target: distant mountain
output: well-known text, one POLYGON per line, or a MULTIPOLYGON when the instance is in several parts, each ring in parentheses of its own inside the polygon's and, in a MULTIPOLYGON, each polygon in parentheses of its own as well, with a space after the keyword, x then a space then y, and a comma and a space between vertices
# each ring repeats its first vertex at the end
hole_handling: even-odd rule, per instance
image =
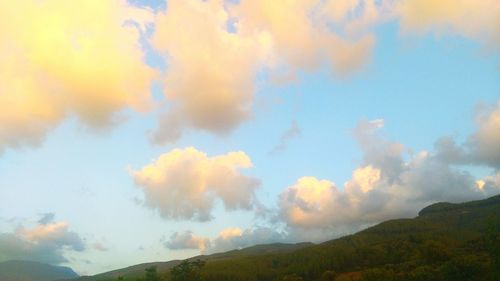
MULTIPOLYGON (((200 272, 204 280, 209 281, 332 281, 354 280, 371 281, 377 280, 392 281, 400 280, 411 281, 430 280, 449 281, 500 281, 500 195, 488 199, 456 204, 450 203, 436 203, 421 210, 416 218, 389 220, 354 234, 315 245, 311 243, 258 245, 253 247, 205 256, 192 257, 188 260, 202 259, 207 262, 200 272)), ((181 262, 176 260, 167 262, 143 264, 90 277, 84 277, 75 279, 79 281, 116 280, 120 276, 127 280, 144 280, 144 269, 155 265, 163 280, 170 280, 169 270, 181 262)))
POLYGON ((23 261, 13 260, 11 261, 0 262, 0 281, 48 281, 64 279, 70 279, 78 277, 78 275, 71 268, 67 267, 56 266, 30 261, 23 261))

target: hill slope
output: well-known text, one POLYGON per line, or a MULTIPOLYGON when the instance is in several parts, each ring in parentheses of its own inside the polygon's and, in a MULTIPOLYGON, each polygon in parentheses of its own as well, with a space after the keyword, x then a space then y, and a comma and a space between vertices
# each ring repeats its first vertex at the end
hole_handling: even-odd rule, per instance
POLYGON ((283 280, 288 275, 296 274, 305 280, 343 280, 369 280, 499 280, 492 276, 494 269, 500 266, 499 250, 500 246, 500 195, 488 199, 458 204, 437 203, 423 209, 416 218, 392 220, 381 223, 358 233, 315 245, 286 254, 267 255, 207 263, 202 272, 207 281, 270 280, 283 280), (332 279, 333 271, 338 275, 336 279, 332 279))
MULTIPOLYGON (((213 262, 214 261, 228 260, 238 258, 256 256, 266 254, 286 253, 290 252, 313 245, 312 243, 299 243, 295 244, 275 243, 276 244, 261 245, 257 245, 247 248, 209 255, 201 255, 190 258, 190 260, 201 260, 213 262)), ((156 267, 159 272, 166 272, 181 262, 179 259, 166 262, 157 262, 140 264, 121 269, 116 270, 92 276, 83 276, 74 281, 96 281, 117 279, 118 277, 137 278, 144 276, 145 268, 156 267)))
MULTIPOLYGON (((401 219, 387 221, 357 233, 317 245, 303 244, 281 246, 271 245, 263 245, 207 256, 194 257, 207 261, 200 273, 206 281, 260 281, 303 280, 307 281, 326 280, 368 280, 407 280, 411 281, 426 280, 482 280, 500 280, 498 269, 500 269, 500 195, 487 199, 458 204, 444 203, 437 203, 423 209, 415 219, 401 219)), ((159 263, 136 266, 133 275, 125 270, 118 271, 130 281, 144 275, 144 269, 155 264, 163 279, 170 280, 169 269, 181 261, 172 261, 167 263, 159 263)), ((86 280, 116 280, 118 275, 103 274, 86 280)))
POLYGON ((0 262, 0 281, 45 281, 75 278, 79 276, 71 269, 67 267, 56 266, 30 261, 7 261, 5 262, 0 262))

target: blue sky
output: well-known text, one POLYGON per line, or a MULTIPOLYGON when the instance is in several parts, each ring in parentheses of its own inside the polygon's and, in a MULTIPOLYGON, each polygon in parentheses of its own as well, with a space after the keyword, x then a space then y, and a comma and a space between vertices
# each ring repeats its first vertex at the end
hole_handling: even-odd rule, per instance
MULTIPOLYGON (((274 44, 265 47, 264 61, 241 72, 248 62, 239 60, 239 56, 258 56, 241 41, 241 49, 228 46, 214 33, 211 58, 206 60, 175 45, 175 38, 195 44, 212 44, 197 41, 196 34, 181 34, 161 26, 177 15, 161 13, 168 4, 157 1, 130 1, 134 4, 116 4, 117 11, 125 5, 144 12, 149 31, 135 39, 149 44, 148 48, 136 47, 128 36, 112 36, 119 43, 134 45, 133 53, 142 52, 149 59, 141 67, 155 69, 160 74, 151 76, 144 95, 152 98, 154 106, 144 111, 126 104, 109 111, 121 121, 100 128, 85 116, 108 102, 102 95, 114 95, 112 85, 100 92, 99 83, 72 97, 71 91, 79 92, 75 81, 93 78, 84 75, 79 79, 79 67, 99 67, 99 63, 92 65, 42 65, 40 72, 56 77, 52 83, 66 87, 62 94, 51 88, 45 92, 71 96, 77 105, 85 104, 93 89, 99 92, 83 112, 76 105, 61 109, 61 117, 44 119, 18 104, 9 104, 9 95, 24 95, 8 87, 0 89, 0 109, 13 108, 13 113, 0 114, 0 201, 0 237, 22 240, 34 253, 12 249, 0 254, 0 259, 29 258, 71 266, 81 274, 92 274, 143 262, 174 259, 270 242, 324 241, 389 218, 416 215, 419 208, 436 201, 456 201, 482 198, 500 193, 499 159, 500 99, 498 38, 489 38, 496 28, 487 21, 472 23, 477 29, 465 28, 455 20, 463 14, 414 23, 415 32, 402 29, 406 14, 383 13, 384 0, 375 4, 380 10, 375 21, 369 21, 348 40, 368 36, 375 38, 365 61, 353 71, 334 70, 326 63, 308 69, 284 54, 295 52, 291 35, 277 29, 261 27, 274 44), (250 102, 243 100, 228 105, 250 107, 248 117, 233 120, 229 128, 220 130, 216 115, 227 110, 224 106, 205 109, 213 100, 223 102, 226 97, 211 96, 235 87, 214 83, 221 91, 198 89, 191 83, 216 77, 191 64, 218 63, 219 53, 222 66, 206 66, 214 72, 225 70, 229 81, 251 81, 250 102), (159 143, 151 143, 151 135, 158 131, 158 119, 172 111, 181 122, 182 133, 178 138, 159 143), (451 181, 435 188, 420 177, 429 168, 451 181), (185 209, 196 212, 208 212, 213 219, 202 221, 191 215, 169 215, 168 211, 185 209), (201 184, 189 177, 190 161, 196 161, 209 176, 200 178, 201 184), (445 146, 457 154, 448 158, 445 148, 435 148, 436 141, 445 137, 455 140, 456 145, 445 146), (296 79, 283 83, 273 83, 273 77, 281 71, 296 73, 296 79), (199 190, 213 202, 208 209, 199 209, 195 193, 199 190), (174 193, 189 206, 176 206, 157 197, 174 193), (242 156, 227 156, 225 162, 214 158, 242 151, 253 165, 238 166, 242 156), (207 125, 197 125, 196 113, 184 109, 191 106, 203 112, 207 125), (52 260, 44 260, 37 245, 47 243, 52 260), (55 70, 66 68, 78 78, 69 82, 55 70), (149 172, 140 171, 149 165, 166 178, 156 181, 149 172), (168 77, 188 79, 186 85, 170 85, 168 77), (49 212, 55 217, 45 224, 38 221, 49 212), (161 166, 160 155, 166 155, 172 166, 161 166), (392 179, 391 170, 398 162, 397 180, 392 179), (199 104, 192 104, 190 91, 195 91, 199 104), (233 69, 221 68, 227 63, 236 58, 233 69), (168 153, 180 148, 180 160, 168 153), (193 147, 204 156, 188 152, 187 147, 193 147), (379 203, 380 194, 392 199, 379 203), (230 184, 222 183, 219 178, 229 177, 230 184), (169 43, 161 43, 163 31, 169 43), (75 241, 84 245, 83 250, 75 246, 75 241), (296 123, 294 133, 286 133, 296 123), (27 118, 14 119, 16 113, 27 118), (138 9, 149 5, 156 9, 138 9), (334 202, 345 201, 346 207, 334 202), (224 56, 235 51, 237 56, 224 56), (188 195, 181 193, 192 187, 188 195)), ((248 0, 244 3, 228 4, 243 7, 234 16, 240 15, 241 28, 234 34, 252 42, 254 35, 240 34, 252 21, 248 0)), ((176 11, 187 17, 191 8, 232 10, 218 1, 180 5, 176 11)), ((338 28, 363 18, 368 1, 352 1, 359 10, 347 11, 348 19, 336 24, 338 28)), ((483 11, 488 1, 463 1, 485 17, 498 15, 498 3, 494 2, 493 12, 483 11)), ((58 110, 60 100, 44 94, 41 102, 58 110)), ((117 71, 120 83, 131 81, 138 69, 130 69, 130 74, 117 71)), ((1 81, 8 81, 18 73, 0 68, 1 81)), ((109 32, 121 32, 122 26, 102 22, 109 32)), ((7 33, 0 37, 26 44, 26 40, 7 33)), ((192 20, 208 26, 213 23, 208 17, 192 20)), ((57 1, 49 1, 53 4, 46 11, 58 14, 57 1)), ((112 5, 104 8, 95 1, 95 9, 115 11, 112 5)), ((29 9, 33 3, 22 1, 18 9, 29 9)), ((333 48, 343 58, 354 54, 333 48)), ((395 2, 411 8, 412 0, 395 2)), ((328 61, 324 51, 318 51, 321 61, 328 61)), ((87 17, 75 25, 85 29, 87 17)), ((448 1, 426 6, 429 11, 448 1)), ((37 30, 26 22, 25 32, 37 30)), ((190 51, 204 51, 190 45, 190 51)), ((365 55, 355 53, 353 60, 365 55)))

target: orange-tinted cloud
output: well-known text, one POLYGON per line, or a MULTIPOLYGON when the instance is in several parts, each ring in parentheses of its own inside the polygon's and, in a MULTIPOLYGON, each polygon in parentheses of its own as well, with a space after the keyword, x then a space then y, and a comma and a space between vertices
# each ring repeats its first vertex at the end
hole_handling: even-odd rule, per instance
POLYGON ((201 237, 194 235, 191 231, 187 231, 183 233, 174 232, 169 239, 169 240, 164 243, 164 246, 171 250, 186 249, 199 249, 202 253, 206 249, 210 247, 210 240, 206 238, 201 237))
MULTIPOLYGON (((218 133, 226 133, 251 115, 251 109, 253 100, 255 75, 260 62, 265 54, 270 40, 264 36, 244 36, 229 31, 226 25, 229 20, 230 16, 224 7, 224 2, 220 0, 201 1, 197 0, 174 0, 168 2, 168 10, 164 13, 160 13, 156 19, 156 30, 152 40, 154 46, 167 57, 168 67, 164 80, 166 97, 174 105, 174 109, 167 116, 169 122, 163 122, 175 128, 188 126, 218 133)), ((173 128, 161 126, 155 138, 158 143, 173 140, 180 135, 162 132, 173 128)))
POLYGON ((402 31, 406 33, 411 32, 425 33, 426 32, 434 32, 442 34, 450 33, 485 42, 494 50, 498 50, 500 41, 500 2, 495 0, 405 0, 397 2, 395 6, 395 13, 399 16, 402 31))
POLYGON ((0 233, 0 261, 11 260, 32 260, 46 263, 57 264, 68 261, 64 255, 66 251, 76 251, 80 252, 85 250, 85 244, 83 240, 77 233, 70 231, 68 223, 64 222, 51 222, 49 223, 40 223, 31 228, 20 227, 13 233, 0 233))
MULTIPOLYGON (((319 241, 334 234, 345 234, 384 220, 400 217, 414 216, 419 209, 432 203, 443 201, 460 202, 495 195, 500 191, 500 175, 497 170, 493 175, 477 180, 465 170, 458 169, 454 165, 462 163, 449 161, 456 158, 442 157, 439 150, 433 154, 423 151, 414 155, 406 154, 401 144, 384 139, 375 132, 383 126, 383 120, 361 121, 353 132, 363 151, 363 163, 353 171, 351 179, 344 183, 342 188, 330 181, 311 177, 302 177, 293 184, 284 189, 279 198, 278 204, 281 217, 287 225, 291 236, 300 239, 308 237, 319 241)), ((481 122, 477 133, 473 134, 474 138, 481 136, 487 137, 490 142, 478 142, 492 156, 499 146, 491 146, 496 136, 496 131, 490 130, 495 122, 495 110, 488 110, 486 114, 480 116, 481 122)), ((481 162, 463 162, 467 164, 490 164, 492 168, 497 169, 492 157, 481 162)))
POLYGON ((344 74, 360 68, 368 60, 375 38, 367 33, 361 33, 354 36, 340 36, 328 28, 329 20, 325 17, 326 13, 313 13, 320 1, 242 1, 237 4, 230 4, 220 0, 201 1, 197 0, 174 0, 168 2, 168 9, 157 16, 155 23, 155 33, 151 42, 165 57, 168 65, 164 81, 166 98, 172 105, 171 110, 165 114, 152 138, 155 143, 173 142, 180 137, 184 128, 194 128, 221 134, 227 133, 251 116, 257 72, 263 70, 273 71, 282 67, 291 68, 291 73, 297 70, 314 70, 326 63, 336 72, 344 74))
MULTIPOLYGON (((283 64, 293 69, 314 70, 325 63, 335 71, 344 74, 356 70, 364 64, 369 57, 371 49, 374 43, 374 37, 366 33, 362 33, 352 36, 335 32, 327 26, 335 19, 330 18, 331 1, 303 0, 271 1, 259 0, 244 0, 231 9, 238 20, 238 26, 242 34, 250 34, 258 32, 268 34, 272 43, 272 52, 270 64, 283 64)), ((360 13, 354 13, 354 9, 365 11, 365 6, 360 6, 353 3, 354 8, 341 7, 333 12, 337 18, 358 18, 360 13)))
POLYGON ((110 1, 88 0, 73 1, 51 0, 44 1, 20 0, 18 1, 1 1, 0 6, 0 99, 0 150, 6 147, 15 147, 39 144, 47 133, 66 117, 75 115, 90 128, 99 129, 108 127, 116 121, 116 114, 125 108, 133 108, 137 110, 145 110, 150 106, 149 95, 150 82, 155 72, 143 62, 144 55, 138 40, 140 36, 138 28, 143 28, 146 21, 151 20, 153 15, 150 11, 129 6, 126 1, 110 1))
POLYGON ((152 163, 139 170, 132 172, 135 182, 144 192, 147 206, 158 210, 162 217, 168 219, 192 219, 200 221, 206 221, 211 219, 211 212, 216 199, 220 199, 228 210, 243 209, 252 209, 254 202, 254 191, 261 183, 256 179, 242 174, 240 170, 252 167, 252 163, 249 157, 243 152, 231 152, 227 154, 211 157, 193 147, 183 149, 176 149, 162 155, 152 163))

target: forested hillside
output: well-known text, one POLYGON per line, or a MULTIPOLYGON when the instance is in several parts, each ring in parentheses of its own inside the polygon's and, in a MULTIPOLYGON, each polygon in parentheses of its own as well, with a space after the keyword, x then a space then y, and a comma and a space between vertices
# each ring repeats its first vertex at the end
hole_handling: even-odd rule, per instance
MULTIPOLYGON (((226 281, 259 281, 284 280, 288 281, 377 280, 385 281, 398 280, 416 281, 421 280, 482 280, 500 280, 500 195, 488 199, 459 204, 439 203, 424 208, 415 219, 402 219, 387 221, 358 233, 316 245, 304 245, 298 249, 270 252, 262 251, 254 251, 250 254, 240 254, 236 251, 225 253, 223 258, 198 257, 179 263, 172 264, 170 269, 150 267, 139 276, 122 276, 119 280, 226 281)), ((267 246, 259 246, 263 250, 267 246)))

